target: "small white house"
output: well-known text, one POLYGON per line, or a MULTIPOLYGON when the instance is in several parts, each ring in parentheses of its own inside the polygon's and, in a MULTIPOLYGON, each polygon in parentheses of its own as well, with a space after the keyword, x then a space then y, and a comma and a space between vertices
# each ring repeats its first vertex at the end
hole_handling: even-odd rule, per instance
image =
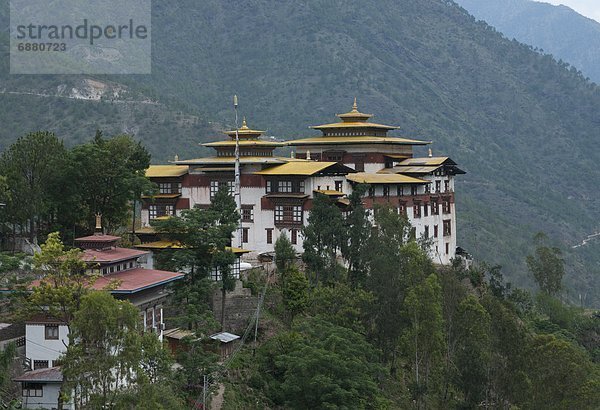
MULTIPOLYGON (((59 395, 61 386, 63 379, 62 373, 58 367, 53 367, 29 371, 13 381, 21 382, 22 390, 22 404, 24 409, 47 409, 51 410, 58 409, 59 395)), ((74 409, 73 404, 70 402, 62 404, 64 409, 74 409)))

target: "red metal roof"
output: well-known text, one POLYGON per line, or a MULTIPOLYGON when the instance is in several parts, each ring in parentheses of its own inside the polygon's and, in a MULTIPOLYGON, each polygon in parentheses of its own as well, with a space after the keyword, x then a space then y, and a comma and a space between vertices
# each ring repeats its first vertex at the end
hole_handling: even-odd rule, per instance
POLYGON ((125 260, 137 258, 148 253, 149 252, 135 249, 114 247, 116 248, 111 248, 102 250, 84 249, 83 260, 87 262, 93 262, 104 263, 117 262, 125 260))
POLYGON ((29 371, 18 377, 12 380, 18 382, 48 382, 61 383, 63 380, 63 376, 60 367, 54 367, 50 368, 40 369, 29 371))
POLYGON ((100 290, 111 284, 112 281, 120 281, 119 285, 110 293, 134 293, 149 288, 157 286, 181 279, 185 276, 180 273, 165 271, 140 268, 136 268, 109 274, 103 276, 96 280, 92 288, 96 290, 100 290))
POLYGON ((102 243, 116 241, 121 239, 121 238, 117 236, 107 235, 103 235, 105 234, 101 235, 93 235, 77 238, 74 240, 77 242, 95 242, 102 243))

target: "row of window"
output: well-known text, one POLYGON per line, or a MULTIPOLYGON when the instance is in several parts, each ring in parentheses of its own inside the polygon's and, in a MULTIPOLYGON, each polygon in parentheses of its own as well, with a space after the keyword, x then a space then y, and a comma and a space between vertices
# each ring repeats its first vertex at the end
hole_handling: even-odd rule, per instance
MULTIPOLYGON (((240 276, 240 258, 236 258, 236 261, 231 266, 231 270, 230 274, 231 274, 233 278, 238 279, 240 276)), ((220 281, 221 279, 221 273, 220 269, 216 268, 214 268, 211 272, 211 279, 214 281, 220 281)), ((248 228, 243 228, 246 229, 248 228)))
MULTIPOLYGON (((290 229, 290 242, 295 246, 298 242, 298 238, 300 231, 299 229, 290 229)), ((273 242, 273 233, 274 229, 272 228, 266 228, 265 233, 266 231, 266 240, 267 244, 272 244, 273 242)), ((242 228, 246 231, 243 234, 243 239, 244 237, 247 244, 249 228, 242 228)))
POLYGON ((235 182, 233 181, 219 181, 215 180, 210 182, 210 199, 212 200, 221 187, 222 187, 226 186, 230 195, 233 196, 235 195, 235 182))
MULTIPOLYGON (((441 190, 441 181, 435 181, 435 189, 432 191, 430 184, 425 185, 424 192, 426 194, 435 193, 450 192, 450 181, 444 181, 444 191, 441 190)), ((396 185, 396 196, 403 196, 408 195, 415 196, 419 194, 419 190, 418 186, 411 186, 410 190, 406 187, 402 185, 396 185)), ((393 191, 392 190, 393 188, 388 185, 383 185, 383 197, 389 197, 393 191)), ((367 195, 370 197, 375 197, 375 186, 371 185, 368 191, 367 195)))
POLYGON ((175 182, 168 182, 164 183, 159 183, 158 185, 160 194, 180 194, 181 192, 181 183, 175 182))
POLYGON ((150 204, 149 207, 149 215, 150 221, 160 217, 169 216, 173 216, 175 211, 174 205, 164 204, 150 204))
POLYGON ((112 265, 102 268, 102 275, 118 272, 134 268, 136 265, 134 261, 128 261, 130 262, 125 262, 117 264, 112 265))
MULTIPOLYGON (((438 201, 432 200, 430 204, 425 203, 421 204, 422 203, 415 202, 413 206, 413 218, 421 218, 421 215, 425 217, 429 216, 429 210, 431 207, 431 215, 439 215, 439 206, 438 201)), ((447 214, 451 213, 451 205, 450 200, 447 199, 442 201, 442 213, 447 214)))
MULTIPOLYGON (((451 236, 451 229, 452 231, 451 224, 451 220, 444 220, 442 225, 443 231, 443 236, 451 236)), ((439 234, 439 228, 437 224, 433 226, 433 238, 438 238, 439 234)), ((424 230, 424 234, 425 238, 430 238, 430 227, 425 225, 424 230)))
POLYGON ((305 193, 305 180, 266 180, 266 194, 277 193, 305 193))
MULTIPOLYGON (((240 157, 273 157, 273 150, 240 150, 240 157)), ((218 157, 231 157, 235 155, 235 150, 220 150, 216 153, 218 157)))

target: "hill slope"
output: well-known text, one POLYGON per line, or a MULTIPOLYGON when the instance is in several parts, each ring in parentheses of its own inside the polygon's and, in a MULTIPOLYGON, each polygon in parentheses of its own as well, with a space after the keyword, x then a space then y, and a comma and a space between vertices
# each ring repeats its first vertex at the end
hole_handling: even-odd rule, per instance
MULTIPOLYGON (((469 172, 458 184, 459 243, 481 259, 501 264, 518 285, 528 282, 523 259, 530 250, 530 237, 542 229, 558 240, 567 253, 571 297, 587 293, 587 303, 600 304, 600 242, 592 240, 585 247, 571 248, 599 229, 600 193, 595 187, 600 177, 600 152, 597 148, 600 131, 600 90, 576 72, 546 56, 533 52, 529 47, 506 39, 483 22, 479 22, 450 0, 367 0, 357 3, 339 0, 292 2, 269 0, 208 0, 201 2, 181 0, 176 3, 155 2, 153 18, 153 75, 117 78, 134 89, 150 89, 164 100, 179 99, 202 117, 231 124, 231 95, 239 94, 241 112, 248 116, 249 124, 285 138, 314 135, 306 126, 330 120, 333 113, 347 110, 354 96, 358 97, 360 109, 377 114, 378 122, 400 125, 399 135, 434 140, 433 152, 448 154, 469 172)), ((158 138, 150 149, 161 157, 174 144, 184 145, 190 136, 173 127, 167 142, 158 138)), ((195 131, 200 140, 209 133, 195 131)))
POLYGON ((181 0, 176 7, 157 3, 153 22, 155 39, 153 75, 142 80, 157 87, 159 93, 172 93, 188 103, 204 107, 210 117, 226 122, 231 117, 230 96, 236 92, 240 97, 242 111, 252 124, 279 136, 294 137, 313 133, 305 127, 331 119, 333 113, 345 111, 356 94, 361 109, 377 114, 380 122, 401 125, 401 135, 434 140, 433 152, 443 152, 453 157, 469 172, 458 185, 459 242, 481 259, 503 264, 517 284, 527 282, 523 258, 529 250, 531 236, 542 229, 559 240, 568 253, 571 286, 579 292, 600 294, 598 282, 600 243, 593 241, 581 248, 569 248, 599 229, 600 194, 594 187, 600 177, 600 150, 596 149, 600 133, 600 90, 572 70, 524 45, 506 39, 483 22, 477 22, 453 2, 437 0, 366 0, 359 4, 340 1, 281 2, 272 0, 204 1, 201 6, 190 0, 181 0))
POLYGON ((567 6, 559 6, 527 0, 457 0, 458 3, 477 18, 484 20, 508 37, 533 46, 553 55, 558 59, 562 59, 580 70, 596 82, 600 82, 600 23, 581 15, 567 6))

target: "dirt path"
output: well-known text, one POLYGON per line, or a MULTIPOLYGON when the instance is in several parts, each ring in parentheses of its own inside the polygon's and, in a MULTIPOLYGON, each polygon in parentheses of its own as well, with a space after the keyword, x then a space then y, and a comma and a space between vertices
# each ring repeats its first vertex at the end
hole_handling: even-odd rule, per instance
POLYGON ((218 390, 215 396, 212 398, 210 406, 210 410, 221 410, 223 404, 224 398, 225 387, 224 384, 220 383, 218 387, 218 390))

